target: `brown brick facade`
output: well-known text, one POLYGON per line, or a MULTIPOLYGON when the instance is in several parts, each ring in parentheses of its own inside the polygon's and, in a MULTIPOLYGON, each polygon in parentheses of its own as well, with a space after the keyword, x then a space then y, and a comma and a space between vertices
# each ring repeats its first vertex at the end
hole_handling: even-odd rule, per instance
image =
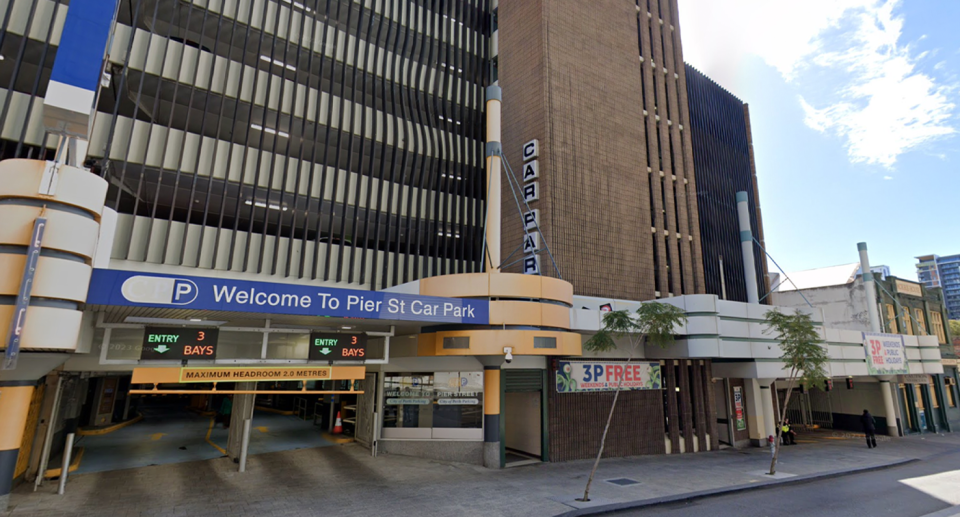
MULTIPOLYGON (((717 450, 719 446, 716 422, 715 399, 711 377, 712 366, 710 361, 668 360, 661 363, 663 390, 621 391, 605 446, 604 457, 616 457, 667 453, 666 443, 669 438, 672 453, 679 453, 682 439, 685 452, 693 452, 695 440, 699 451, 717 450)), ((566 461, 596 457, 604 427, 615 392, 558 393, 556 383, 556 363, 548 372, 548 419, 551 461, 566 461)))
MULTIPOLYGON (((540 210, 542 229, 564 279, 572 282, 576 294, 643 300, 704 292, 701 251, 690 138, 680 127, 689 123, 675 0, 663 0, 664 12, 658 12, 658 2, 615 0, 572 2, 560 0, 502 0, 498 9, 499 83, 503 90, 503 150, 517 174, 521 171, 521 144, 535 138, 540 141, 540 200, 530 204, 540 210)), ((504 181, 502 255, 506 258, 520 245, 523 232, 509 185, 504 181)), ((544 275, 556 276, 548 256, 540 258, 544 275)), ((519 271, 519 265, 506 270, 519 271)))

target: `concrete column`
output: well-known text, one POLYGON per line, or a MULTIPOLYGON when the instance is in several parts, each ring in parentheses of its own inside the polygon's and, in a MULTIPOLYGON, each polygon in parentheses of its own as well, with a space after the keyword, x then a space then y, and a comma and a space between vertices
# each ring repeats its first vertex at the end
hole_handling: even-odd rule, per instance
POLYGON ((484 467, 501 469, 501 445, 500 422, 501 402, 500 398, 501 388, 501 370, 499 366, 484 366, 484 442, 483 457, 484 467))
POLYGON ((755 263, 753 249, 754 245, 750 221, 750 214, 748 200, 748 195, 746 191, 741 191, 736 193, 736 200, 738 215, 739 226, 747 295, 747 303, 755 304, 759 302, 759 298, 755 263))
POLYGON ((762 445, 768 435, 764 421, 764 415, 760 384, 757 379, 746 378, 744 381, 744 403, 747 422, 747 428, 750 440, 755 445, 762 445))
POLYGON ((0 381, 0 511, 5 511, 8 507, 19 451, 25 430, 31 401, 35 387, 35 381, 0 381))
MULTIPOLYGON (((233 459, 238 460, 240 456, 243 430, 243 422, 247 419, 252 419, 254 411, 255 399, 255 394, 234 394, 233 401, 227 450, 228 456, 233 459)), ((256 382, 239 382, 235 384, 237 390, 252 390, 256 389, 256 382)))
POLYGON ((887 435, 893 437, 899 436, 899 431, 897 423, 897 417, 896 406, 894 400, 893 386, 889 380, 880 380, 880 388, 883 400, 886 422, 887 420, 887 435))
POLYGON ((776 427, 777 417, 773 403, 773 396, 771 386, 770 384, 761 384, 760 389, 761 396, 764 414, 764 418, 763 418, 766 436, 776 436, 776 427))
POLYGON ((502 92, 500 86, 487 86, 486 91, 486 161, 488 194, 486 207, 485 236, 487 255, 484 259, 486 272, 498 272, 501 262, 501 175, 502 161, 501 154, 502 150, 501 137, 501 106, 502 92))

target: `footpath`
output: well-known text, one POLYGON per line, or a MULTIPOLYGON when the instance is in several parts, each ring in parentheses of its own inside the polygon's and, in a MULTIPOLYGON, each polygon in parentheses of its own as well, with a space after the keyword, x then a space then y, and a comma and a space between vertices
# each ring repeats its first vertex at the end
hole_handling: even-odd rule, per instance
POLYGON ((237 473, 237 465, 225 458, 70 476, 65 495, 56 495, 56 482, 48 482, 36 493, 30 483, 19 486, 11 496, 9 517, 44 516, 249 516, 357 516, 382 515, 465 516, 521 516, 588 515, 625 507, 670 502, 781 483, 792 483, 899 465, 960 450, 960 433, 881 440, 878 449, 868 449, 859 437, 826 431, 802 436, 800 445, 783 448, 776 479, 765 475, 770 459, 769 450, 756 448, 681 455, 603 459, 591 490, 591 502, 585 506, 573 500, 581 496, 592 461, 549 463, 494 471, 476 466, 389 455, 375 457, 356 444, 260 454, 249 457, 246 473, 237 473))

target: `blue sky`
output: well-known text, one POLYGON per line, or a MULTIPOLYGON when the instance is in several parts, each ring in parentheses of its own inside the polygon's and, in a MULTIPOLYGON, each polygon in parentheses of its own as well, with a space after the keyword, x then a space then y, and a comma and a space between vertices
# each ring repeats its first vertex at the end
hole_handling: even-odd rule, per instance
POLYGON ((685 59, 749 104, 767 249, 787 272, 858 261, 856 242, 868 242, 872 264, 887 264, 898 277, 916 279, 914 256, 933 253, 944 255, 960 253, 957 214, 960 210, 960 43, 960 0, 808 0, 802 3, 783 0, 679 0, 685 59))

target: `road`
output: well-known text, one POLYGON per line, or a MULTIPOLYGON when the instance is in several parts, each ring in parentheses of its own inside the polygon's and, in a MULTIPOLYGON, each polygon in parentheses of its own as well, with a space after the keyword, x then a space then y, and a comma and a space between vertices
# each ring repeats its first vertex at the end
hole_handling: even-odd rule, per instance
POLYGON ((687 502, 616 513, 622 516, 676 516, 697 515, 751 517, 782 517, 790 515, 852 517, 891 515, 901 517, 923 516, 960 503, 960 452, 953 452, 895 468, 811 482, 708 498, 687 502))

